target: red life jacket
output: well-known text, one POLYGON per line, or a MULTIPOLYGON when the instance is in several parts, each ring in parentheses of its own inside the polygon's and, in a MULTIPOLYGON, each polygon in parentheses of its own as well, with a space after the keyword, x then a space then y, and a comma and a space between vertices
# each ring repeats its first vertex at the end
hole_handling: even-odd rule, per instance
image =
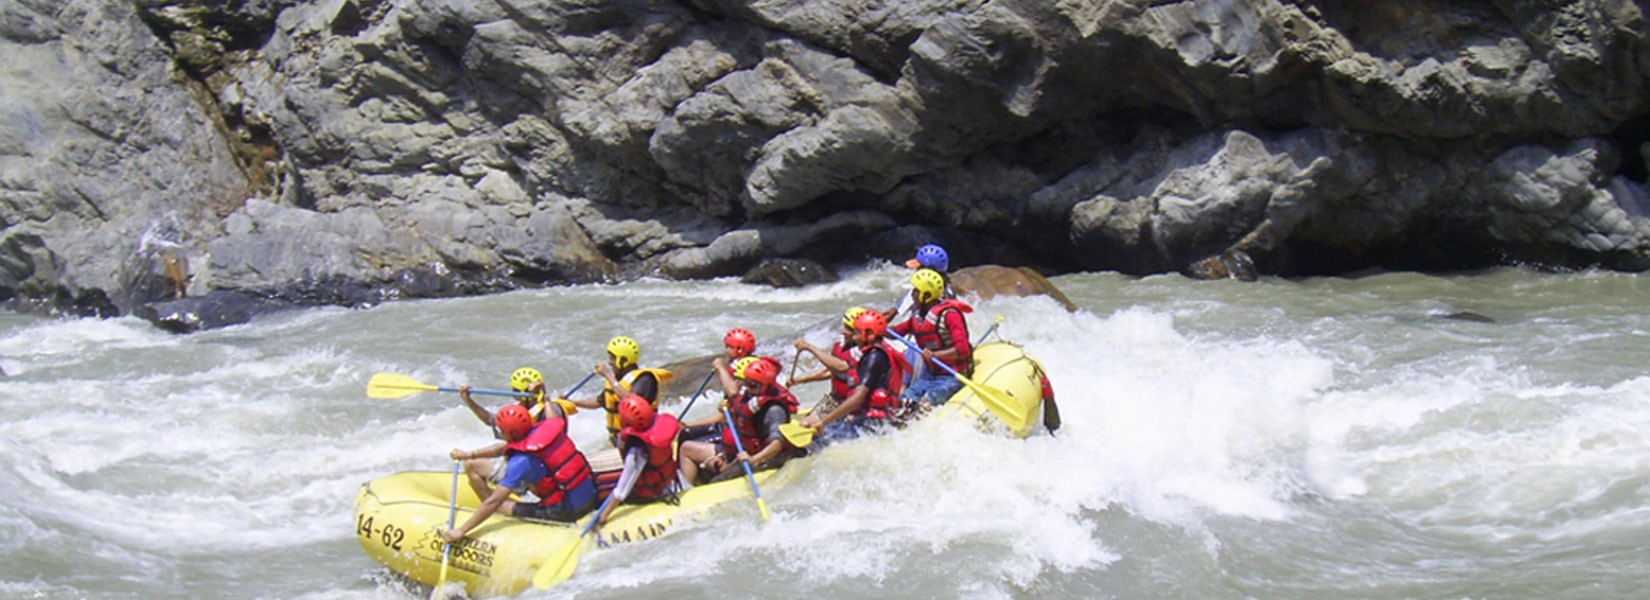
POLYGON ((589 463, 567 435, 566 418, 546 418, 537 425, 523 438, 507 445, 508 450, 533 454, 543 461, 551 474, 532 485, 532 492, 546 503, 553 504, 561 502, 566 492, 580 485, 593 474, 589 463))
MULTIPOLYGON (((902 353, 894 349, 885 338, 877 344, 889 358, 890 370, 887 388, 872 389, 866 402, 856 411, 856 414, 873 418, 884 418, 901 407, 900 395, 904 388, 904 380, 912 371, 911 365, 902 353)), ((855 369, 853 387, 859 386, 857 369, 855 369)), ((863 357, 864 348, 857 348, 857 352, 863 357)))
POLYGON ((648 429, 642 430, 626 427, 619 432, 620 447, 624 448, 633 442, 643 444, 647 450, 648 461, 635 483, 627 500, 638 503, 656 500, 665 496, 677 479, 677 460, 672 447, 681 428, 680 422, 673 414, 659 414, 648 429))
MULTIPOLYGON (((967 373, 972 363, 972 348, 966 337, 967 331, 954 332, 945 327, 944 318, 946 311, 955 310, 965 315, 973 310, 971 306, 959 299, 945 299, 929 309, 920 319, 912 319, 910 331, 915 342, 924 349, 936 351, 952 348, 959 349, 958 355, 950 359, 934 359, 944 363, 960 373, 967 373)), ((942 370, 935 366, 934 370, 942 370)))
POLYGON ((857 372, 856 368, 861 354, 860 349, 856 346, 845 347, 839 340, 831 349, 831 355, 843 360, 849 365, 849 369, 843 374, 831 374, 831 396, 839 401, 847 398, 852 392, 853 382, 857 381, 857 372))
POLYGON ((799 402, 789 390, 779 385, 775 385, 752 398, 740 398, 728 404, 734 425, 732 429, 723 427, 723 441, 728 448, 737 448, 733 436, 738 435, 738 441, 746 452, 753 454, 759 452, 766 442, 767 436, 758 429, 758 416, 772 403, 780 403, 788 413, 793 415, 799 410, 799 402))

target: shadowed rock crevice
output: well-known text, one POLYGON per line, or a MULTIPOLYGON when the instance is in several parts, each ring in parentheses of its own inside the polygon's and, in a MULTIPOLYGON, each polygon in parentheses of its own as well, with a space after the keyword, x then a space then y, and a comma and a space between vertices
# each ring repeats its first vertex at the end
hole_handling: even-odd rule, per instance
POLYGON ((30 79, 0 83, 0 178, 0 296, 21 310, 123 314, 147 303, 234 293, 260 298, 259 307, 482 293, 515 287, 635 278, 741 276, 766 259, 812 260, 830 268, 901 259, 922 242, 945 243, 963 265, 1009 263, 1050 271, 1097 270, 1217 277, 1329 275, 1373 268, 1448 270, 1500 265, 1641 270, 1650 265, 1645 128, 1650 112, 1650 37, 1640 4, 1612 0, 1368 3, 1299 2, 728 0, 241 0, 213 3, 185 0, 17 0, 0 12, 0 48, 30 79), (187 277, 168 276, 168 265, 187 263, 187 277))

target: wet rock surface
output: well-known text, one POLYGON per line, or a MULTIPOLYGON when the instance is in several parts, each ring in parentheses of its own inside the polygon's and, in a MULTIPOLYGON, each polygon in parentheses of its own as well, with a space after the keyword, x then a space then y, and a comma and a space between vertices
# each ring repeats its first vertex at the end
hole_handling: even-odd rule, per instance
POLYGON ((903 260, 920 243, 946 243, 962 265, 1024 264, 1044 273, 1090 270, 1243 278, 1347 273, 1370 268, 1446 270, 1515 263, 1550 268, 1650 269, 1646 142, 1650 126, 1650 33, 1640 4, 1620 0, 1366 3, 1290 2, 795 1, 301 0, 16 0, 0 7, 0 125, 0 303, 17 311, 110 316, 226 290, 291 305, 363 303, 650 276, 681 278, 742 276, 768 259, 812 261, 825 267, 903 260))

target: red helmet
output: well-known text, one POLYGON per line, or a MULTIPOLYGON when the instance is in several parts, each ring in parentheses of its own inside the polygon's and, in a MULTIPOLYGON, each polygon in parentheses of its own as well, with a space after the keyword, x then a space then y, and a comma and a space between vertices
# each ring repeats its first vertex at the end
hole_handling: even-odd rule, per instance
POLYGON ((627 428, 642 430, 648 429, 653 423, 655 416, 655 409, 643 396, 632 394, 622 399, 618 407, 622 425, 627 428))
POLYGON ((528 410, 522 405, 513 403, 505 405, 499 409, 495 418, 495 425, 504 436, 507 441, 513 442, 526 437, 533 427, 532 417, 528 410))
POLYGON ((736 328, 729 331, 724 338, 725 345, 735 349, 739 357, 747 356, 753 353, 756 348, 756 338, 752 332, 743 328, 736 328))
POLYGON ((854 330, 860 333, 865 342, 885 336, 887 331, 887 319, 881 312, 874 310, 867 310, 854 319, 854 330))
POLYGON ((744 379, 760 384, 765 387, 775 385, 779 371, 779 366, 777 361, 764 358, 749 364, 744 371, 744 379))

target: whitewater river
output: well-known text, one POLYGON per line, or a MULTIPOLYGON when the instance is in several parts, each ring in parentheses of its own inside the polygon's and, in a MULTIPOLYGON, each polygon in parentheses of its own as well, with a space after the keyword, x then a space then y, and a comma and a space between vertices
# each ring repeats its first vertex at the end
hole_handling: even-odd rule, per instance
MULTIPOLYGON (((1054 279, 1081 309, 1068 314, 1047 298, 980 302, 970 321, 977 334, 1003 316, 1002 334, 1042 360, 1055 382, 1066 426, 1058 436, 1000 440, 955 424, 928 423, 891 437, 845 445, 789 467, 800 471, 766 493, 775 518, 762 524, 752 503, 730 503, 656 541, 589 552, 566 585, 526 597, 645 598, 1646 598, 1650 589, 1650 278, 1618 273, 1542 274, 1510 269, 1467 275, 1382 274, 1360 278, 1247 283, 1087 274, 1054 279)), ((490 435, 451 394, 424 393, 397 400, 368 400, 364 387, 374 372, 403 373, 432 384, 506 387, 510 370, 535 365, 563 389, 600 361, 607 338, 626 333, 643 343, 643 364, 658 364, 717 352, 725 329, 747 326, 789 367, 788 334, 859 303, 890 304, 908 271, 885 266, 851 274, 842 283, 785 292, 723 281, 554 288, 479 298, 395 303, 364 310, 316 309, 266 317, 248 325, 187 336, 168 335, 138 320, 0 319, 0 598, 423 598, 429 593, 369 559, 357 545, 351 507, 361 482, 400 470, 447 470, 446 450, 484 445, 490 435)), ((575 439, 592 446, 603 436, 598 417, 575 417, 575 439)), ((823 388, 803 387, 798 394, 811 402, 823 388)))

